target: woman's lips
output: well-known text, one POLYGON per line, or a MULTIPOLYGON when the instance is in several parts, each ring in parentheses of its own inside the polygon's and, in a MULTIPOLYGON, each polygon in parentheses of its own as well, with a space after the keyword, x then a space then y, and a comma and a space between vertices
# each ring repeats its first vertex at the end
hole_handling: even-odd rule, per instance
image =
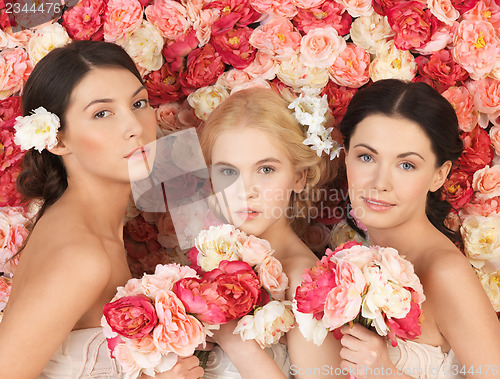
POLYGON ((371 209, 375 211, 386 211, 390 209, 395 206, 395 204, 386 202, 381 200, 374 199, 368 198, 363 198, 363 200, 366 206, 371 209))

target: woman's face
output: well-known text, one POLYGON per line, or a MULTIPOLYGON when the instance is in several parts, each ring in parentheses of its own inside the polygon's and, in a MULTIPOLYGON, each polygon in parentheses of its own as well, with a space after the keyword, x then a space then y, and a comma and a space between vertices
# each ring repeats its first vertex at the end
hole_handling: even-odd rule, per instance
POLYGON ((393 118, 381 115, 371 115, 358 124, 350 140, 350 147, 346 156, 346 164, 350 199, 357 217, 369 228, 382 229, 395 227, 412 219, 425 217, 425 208, 428 191, 434 191, 440 188, 447 176, 451 163, 447 162, 442 167, 436 167, 436 157, 432 149, 430 140, 418 124, 403 118, 393 118))
POLYGON ((153 109, 149 106, 147 90, 133 74, 127 70, 119 68, 95 68, 88 73, 75 88, 71 94, 69 106, 65 115, 66 127, 60 139, 64 145, 63 150, 67 167, 80 169, 99 177, 128 182, 146 174, 146 158, 151 163, 154 152, 154 144, 149 144, 156 139, 156 119, 153 109))
POLYGON ((251 127, 240 127, 222 132, 217 138, 213 147, 212 154, 211 179, 222 211, 226 219, 234 225, 249 234, 260 236, 282 225, 287 225, 286 212, 291 212, 288 208, 292 191, 300 192, 304 188, 305 182, 305 175, 296 171, 282 146, 267 132, 251 127))

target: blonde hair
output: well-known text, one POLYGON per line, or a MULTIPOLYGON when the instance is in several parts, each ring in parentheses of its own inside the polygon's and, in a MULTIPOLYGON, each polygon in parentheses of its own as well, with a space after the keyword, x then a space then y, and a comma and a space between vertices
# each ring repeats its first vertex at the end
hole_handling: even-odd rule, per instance
POLYGON ((288 155, 293 167, 298 171, 307 170, 305 190, 297 197, 292 196, 291 203, 294 210, 293 218, 301 215, 313 206, 315 191, 335 177, 338 169, 338 159, 331 161, 324 155, 318 157, 316 152, 304 144, 305 134, 304 128, 300 125, 292 112, 288 107, 289 103, 280 96, 280 94, 271 89, 251 88, 234 93, 213 111, 201 128, 200 143, 207 165, 211 165, 212 150, 216 140, 221 133, 236 127, 248 127, 255 128, 268 133, 275 138, 276 143, 281 144, 284 150, 288 155))

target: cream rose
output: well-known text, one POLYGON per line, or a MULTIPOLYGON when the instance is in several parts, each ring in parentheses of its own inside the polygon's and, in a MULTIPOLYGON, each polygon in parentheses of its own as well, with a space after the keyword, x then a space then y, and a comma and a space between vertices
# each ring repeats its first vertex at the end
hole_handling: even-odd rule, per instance
POLYGON ((39 62, 42 58, 55 48, 64 46, 72 41, 63 26, 58 23, 54 23, 40 28, 36 31, 32 38, 29 40, 27 48, 30 59, 34 65, 39 62))
POLYGON ((375 54, 381 44, 385 43, 387 39, 391 37, 395 34, 389 24, 386 16, 382 16, 374 12, 369 16, 362 16, 354 20, 351 25, 350 35, 354 43, 368 51, 371 54, 375 54))
POLYGON ((500 312, 500 271, 497 271, 489 273, 477 272, 482 285, 486 292, 496 312, 500 312))
POLYGON ((370 78, 374 81, 385 79, 398 79, 406 81, 410 81, 415 77, 417 70, 417 65, 413 56, 410 52, 397 49, 394 44, 394 41, 391 40, 380 46, 376 56, 371 63, 369 67, 369 72, 370 78))
POLYGON ((369 245, 368 244, 367 240, 349 226, 345 220, 342 220, 336 224, 331 231, 329 243, 330 248, 334 249, 338 246, 346 242, 350 241, 354 241, 359 242, 365 245, 369 245))
POLYGON ((278 69, 277 76, 282 82, 291 87, 297 89, 306 86, 314 88, 322 88, 327 85, 329 78, 327 69, 317 68, 316 67, 312 68, 305 65, 300 62, 300 55, 294 55, 291 59, 281 62, 278 69))
POLYGON ((481 268, 484 264, 484 260, 500 257, 500 233, 498 232, 500 229, 500 218, 496 217, 492 217, 470 216, 462 223, 461 232, 464 242, 465 252, 472 264, 477 268, 481 268))
POLYGON ((202 120, 206 120, 212 111, 225 100, 229 96, 229 92, 223 86, 219 85, 215 85, 213 86, 208 86, 197 89, 197 90, 189 95, 187 99, 188 103, 194 108, 196 116, 202 120))

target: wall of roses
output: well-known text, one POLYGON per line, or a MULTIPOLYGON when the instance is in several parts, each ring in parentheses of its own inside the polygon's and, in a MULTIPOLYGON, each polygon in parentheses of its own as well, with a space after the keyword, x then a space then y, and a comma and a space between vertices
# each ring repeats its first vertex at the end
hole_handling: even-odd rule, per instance
MULTIPOLYGON (((500 0, 369 0, 82 0, 75 5, 67 2, 49 15, 23 8, 29 1, 0 0, 0 314, 8 299, 18 257, 12 258, 29 233, 39 202, 23 203, 15 188, 15 180, 20 171, 23 152, 13 141, 15 118, 21 114, 20 93, 35 64, 52 49, 77 39, 103 40, 121 45, 134 60, 144 78, 158 120, 158 138, 191 127, 197 128, 216 106, 233 92, 254 86, 274 88, 293 100, 304 86, 321 89, 321 94, 326 96, 336 123, 340 121, 351 98, 358 89, 380 79, 391 78, 427 82, 444 95, 455 108, 465 149, 444 186, 442 196, 450 201, 455 209, 448 218, 449 227, 461 230, 464 241, 464 252, 474 267, 496 311, 500 310, 500 0)), ((131 270, 136 276, 153 271, 156 264, 173 262, 188 263, 185 251, 179 248, 170 214, 140 212, 131 201, 127 214, 124 235, 131 270)), ((335 196, 328 199, 301 232, 301 237, 318 254, 349 239, 362 239, 344 223, 341 211, 345 196, 335 196)), ((330 185, 331 193, 345 193, 345 182, 340 179, 330 185)))

